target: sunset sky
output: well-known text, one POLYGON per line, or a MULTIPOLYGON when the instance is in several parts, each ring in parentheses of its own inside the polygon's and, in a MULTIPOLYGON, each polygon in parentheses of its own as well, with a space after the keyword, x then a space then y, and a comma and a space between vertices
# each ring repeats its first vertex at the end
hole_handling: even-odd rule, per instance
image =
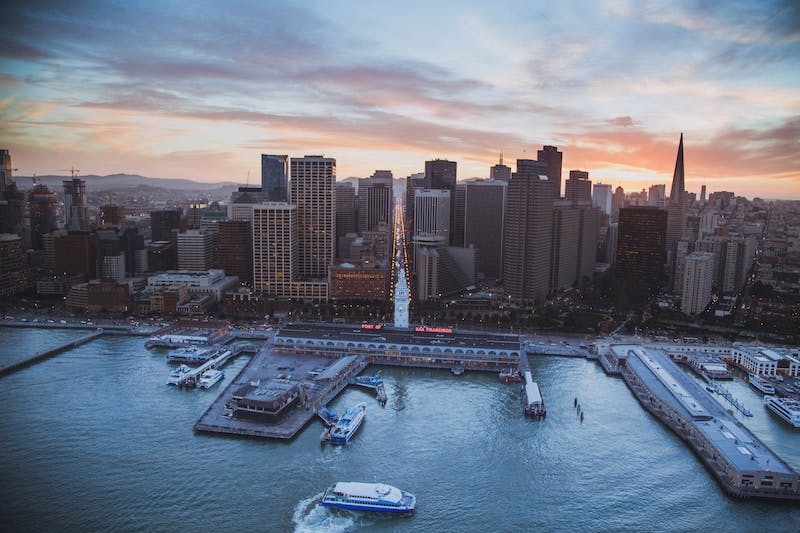
POLYGON ((337 159, 337 177, 368 176, 376 169, 390 169, 397 178, 424 170, 424 160, 438 157, 458 161, 458 178, 485 177, 502 149, 506 162, 533 157, 543 144, 555 144, 564 154, 564 169, 589 170, 592 181, 622 185, 629 192, 671 180, 679 134, 685 133, 686 189, 729 190, 748 197, 800 198, 800 1, 756 1, 517 1, 289 2, 115 1, 3 1, 0 41, 0 148, 9 148, 17 174, 59 174, 73 165, 84 174, 134 173, 156 177, 180 177, 204 181, 260 182, 260 153, 321 154, 337 159))

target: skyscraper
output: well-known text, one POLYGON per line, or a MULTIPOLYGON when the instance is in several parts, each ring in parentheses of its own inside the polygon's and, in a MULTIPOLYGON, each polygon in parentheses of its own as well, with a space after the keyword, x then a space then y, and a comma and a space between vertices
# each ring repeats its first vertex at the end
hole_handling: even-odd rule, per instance
POLYGON ((27 260, 21 238, 17 235, 0 233, 0 296, 9 296, 21 292, 27 289, 29 285, 28 277, 27 260))
POLYGON ((465 239, 463 244, 467 247, 474 246, 478 251, 478 271, 484 274, 489 279, 499 279, 502 275, 502 262, 504 235, 504 227, 506 195, 508 182, 500 180, 468 180, 464 182, 465 190, 465 239))
MULTIPOLYGON (((557 291, 572 286, 576 279, 578 253, 579 213, 574 207, 572 201, 567 199, 559 199, 554 201, 553 213, 550 280, 550 291, 557 291)), ((570 186, 570 180, 567 180, 566 186, 569 196, 570 186)))
POLYGON ((84 180, 75 177, 70 180, 63 180, 64 196, 64 216, 65 222, 64 226, 66 230, 88 231, 89 227, 88 220, 88 210, 86 192, 86 184, 84 180))
POLYGON ((681 301, 681 309, 684 314, 695 315, 701 313, 707 306, 711 300, 713 277, 713 254, 706 252, 694 252, 686 256, 684 280, 681 301))
POLYGON ((414 235, 412 241, 412 263, 415 275, 414 297, 421 302, 431 298, 437 298, 442 294, 439 285, 439 254, 437 250, 448 246, 449 240, 450 214, 452 210, 450 191, 439 189, 414 189, 414 235))
POLYGON ((500 181, 506 182, 506 183, 510 180, 512 172, 511 168, 503 163, 503 156, 501 152, 498 164, 490 167, 490 179, 500 181))
POLYGON ((180 270, 189 270, 200 271, 212 268, 214 256, 214 239, 212 234, 196 229, 191 229, 177 235, 177 242, 178 264, 180 270))
POLYGON ((569 170, 569 177, 566 181, 565 186, 565 198, 569 200, 578 201, 591 201, 592 197, 592 183, 589 179, 589 172, 578 170, 569 170))
POLYGON ((615 278, 625 287, 618 286, 618 291, 630 289, 628 297, 634 299, 636 303, 649 296, 649 290, 661 285, 663 281, 667 213, 663 210, 648 206, 621 208, 619 216, 618 239, 615 263, 616 263, 615 278))
POLYGON ((280 297, 290 293, 288 287, 297 277, 299 272, 297 239, 298 229, 298 206, 283 203, 267 203, 253 207, 253 269, 254 291, 280 297))
POLYGON ((664 184, 654 184, 649 187, 648 194, 648 205, 660 208, 664 208, 666 204, 666 192, 664 184))
POLYGON ((125 215, 124 206, 113 204, 108 204, 100 207, 98 215, 98 225, 101 227, 119 227, 124 223, 125 215))
POLYGON ((359 180, 358 189, 358 215, 359 219, 358 228, 359 232, 373 231, 380 226, 392 226, 392 219, 394 210, 393 195, 393 179, 391 171, 379 171, 374 172, 372 177, 359 180))
POLYGON ((105 279, 113 279, 119 282, 123 282, 126 278, 126 258, 125 251, 122 246, 122 243, 116 230, 98 230, 96 233, 96 245, 97 261, 96 270, 98 278, 105 279))
POLYGON ((9 150, 5 149, 0 149, 0 194, 14 181, 12 176, 13 172, 9 150))
POLYGON ((435 235, 449 238, 450 215, 452 211, 451 195, 449 190, 433 189, 415 190, 414 203, 415 204, 414 211, 415 215, 414 226, 415 236, 424 235, 435 235))
POLYGON ((347 250, 340 246, 339 240, 347 235, 358 231, 358 211, 356 190, 352 183, 348 182, 336 183, 336 228, 337 244, 336 257, 340 258, 347 255, 347 250))
POLYGON ((546 174, 549 178, 554 190, 554 198, 560 197, 561 193, 561 178, 563 154, 554 146, 545 145, 542 150, 537 151, 537 160, 546 164, 547 168, 546 174))
POLYGON ((612 199, 612 208, 611 215, 613 220, 618 220, 619 212, 620 208, 625 207, 625 196, 624 189, 619 185, 614 191, 612 199))
POLYGON ((466 198, 466 189, 463 183, 456 184, 456 193, 455 198, 452 202, 452 208, 455 212, 455 217, 453 217, 453 223, 450 229, 451 234, 455 234, 451 240, 451 246, 460 247, 464 246, 466 198))
POLYGON ((610 216, 612 212, 613 194, 612 196, 611 184, 596 183, 593 188, 592 197, 592 204, 596 207, 605 215, 610 216))
POLYGON ((174 230, 179 230, 181 225, 181 220, 182 210, 178 208, 174 209, 168 209, 150 212, 151 226, 151 241, 165 241, 176 242, 174 235, 174 230))
POLYGON ((517 160, 517 172, 513 174, 508 186, 503 251, 503 276, 506 293, 512 299, 523 302, 542 303, 546 297, 549 289, 552 236, 552 217, 555 188, 547 176, 542 171, 544 166, 541 162, 529 160, 517 160))
POLYGON ((42 236, 55 230, 56 228, 56 209, 57 203, 56 194, 48 189, 44 184, 37 184, 31 191, 28 196, 31 236, 31 247, 38 250, 43 248, 43 243, 42 236))
POLYGON ((554 200, 552 232, 550 283, 550 289, 554 291, 561 290, 592 276, 595 268, 599 230, 599 209, 592 206, 590 201, 573 201, 565 199, 554 200))
POLYGON ((414 233, 413 225, 414 215, 414 194, 417 189, 431 188, 426 183, 426 176, 422 173, 421 173, 411 175, 406 178, 406 186, 405 209, 404 213, 406 222, 405 228, 407 234, 403 237, 410 241, 414 233))
POLYGON ((268 201, 284 202, 288 201, 289 195, 288 191, 289 177, 288 155, 277 155, 261 154, 261 190, 266 194, 268 201))
POLYGON ((298 276, 303 279, 327 279, 329 268, 334 258, 336 229, 335 224, 336 160, 319 156, 305 156, 301 158, 291 158, 291 203, 297 206, 298 276))
POLYGON ((449 241, 452 246, 455 242, 455 238, 454 229, 456 225, 456 212, 455 208, 457 173, 457 162, 437 159, 425 162, 425 174, 426 188, 435 189, 448 190, 450 194, 451 207, 450 212, 450 221, 448 229, 449 235, 449 241))
POLYGON ((681 133, 676 159, 676 162, 668 205, 667 233, 666 238, 666 251, 669 258, 673 254, 677 242, 682 239, 684 229, 686 222, 686 199, 684 177, 684 163, 683 134, 681 133))
POLYGON ((240 284, 249 286, 253 285, 253 241, 250 221, 234 220, 224 220, 217 223, 218 231, 217 240, 218 238, 214 267, 225 271, 226 275, 238 277, 240 284))

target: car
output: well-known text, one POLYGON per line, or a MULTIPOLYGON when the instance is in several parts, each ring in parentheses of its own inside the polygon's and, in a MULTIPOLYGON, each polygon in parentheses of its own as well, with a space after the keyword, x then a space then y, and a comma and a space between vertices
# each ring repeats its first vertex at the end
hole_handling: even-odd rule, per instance
POLYGON ((63 320, 58 321, 62 324, 67 324, 67 321, 62 319, 63 320))

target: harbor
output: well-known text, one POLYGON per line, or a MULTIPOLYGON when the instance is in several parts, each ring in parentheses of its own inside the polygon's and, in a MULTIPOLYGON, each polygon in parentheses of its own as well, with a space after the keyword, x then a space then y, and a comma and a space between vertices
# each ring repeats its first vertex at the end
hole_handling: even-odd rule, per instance
MULTIPOLYGON (((472 502, 476 483, 507 505, 464 506, 459 519, 488 531, 503 523, 516 528, 546 528, 557 521, 577 530, 630 530, 632 524, 670 523, 673 530, 705 530, 712 514, 719 523, 744 524, 758 530, 795 531, 800 527, 794 506, 726 498, 684 442, 640 405, 622 379, 606 379, 599 365, 580 358, 530 357, 530 369, 546 398, 548 415, 545 423, 533 423, 520 415, 519 384, 504 386, 493 372, 468 372, 456 379, 448 371, 395 366, 369 367, 357 375, 381 373, 388 398, 385 409, 378 407, 372 390, 347 385, 328 405, 338 414, 359 402, 367 402, 367 421, 347 447, 319 446, 320 422, 313 421, 291 440, 223 438, 190 429, 223 389, 251 362, 243 356, 227 363, 224 385, 210 394, 165 387, 165 351, 145 352, 142 337, 104 336, 60 356, 6 376, 0 391, 6 409, 0 427, 7 438, 3 462, 7 491, 4 512, 9 524, 27 524, 34 529, 53 530, 72 525, 94 530, 129 528, 132 514, 142 529, 161 530, 173 527, 228 528, 233 515, 236 528, 279 531, 335 529, 438 530, 446 528, 453 504, 472 502), (388 521, 362 517, 355 524, 349 515, 320 510, 318 495, 330 484, 344 480, 372 481, 378 471, 377 479, 414 492, 421 502, 413 518, 388 521), (90 463, 108 474, 95 477, 87 497, 85 472, 73 465, 90 463), (657 495, 644 508, 639 501, 619 500, 620 492, 657 495), (71 503, 37 515, 41 499, 71 503), (217 493, 235 493, 237 498, 197 498, 202 487, 217 493), (587 416, 581 425, 573 403, 576 395, 587 416), (586 492, 583 483, 589 478, 606 490, 586 492), (126 461, 120 463, 118 450, 125 450, 126 461), (447 491, 442 491, 442 479, 449 480, 447 491), (113 410, 115 416, 98 416, 113 410)), ((726 387, 755 411, 746 423, 764 444, 795 468, 800 466, 797 444, 798 433, 764 408, 756 408, 757 392, 738 379, 726 387)), ((35 328, 1 332, 20 352, 35 353, 48 347, 35 328)))

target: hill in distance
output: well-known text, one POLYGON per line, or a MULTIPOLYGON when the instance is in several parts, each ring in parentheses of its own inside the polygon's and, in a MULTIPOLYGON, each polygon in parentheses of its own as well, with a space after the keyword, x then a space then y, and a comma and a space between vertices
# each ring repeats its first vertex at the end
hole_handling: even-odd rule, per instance
MULTIPOLYGON (((144 186, 180 190, 212 190, 224 187, 233 187, 244 186, 244 184, 226 181, 212 182, 202 182, 179 178, 155 178, 138 175, 124 174, 114 174, 103 176, 93 175, 77 176, 81 179, 85 180, 87 188, 96 190, 130 188, 144 186)), ((48 175, 40 176, 36 175, 36 182, 44 184, 52 190, 61 191, 63 180, 68 180, 71 176, 48 175)), ((30 176, 14 176, 13 178, 20 188, 30 189, 32 181, 30 176)))

